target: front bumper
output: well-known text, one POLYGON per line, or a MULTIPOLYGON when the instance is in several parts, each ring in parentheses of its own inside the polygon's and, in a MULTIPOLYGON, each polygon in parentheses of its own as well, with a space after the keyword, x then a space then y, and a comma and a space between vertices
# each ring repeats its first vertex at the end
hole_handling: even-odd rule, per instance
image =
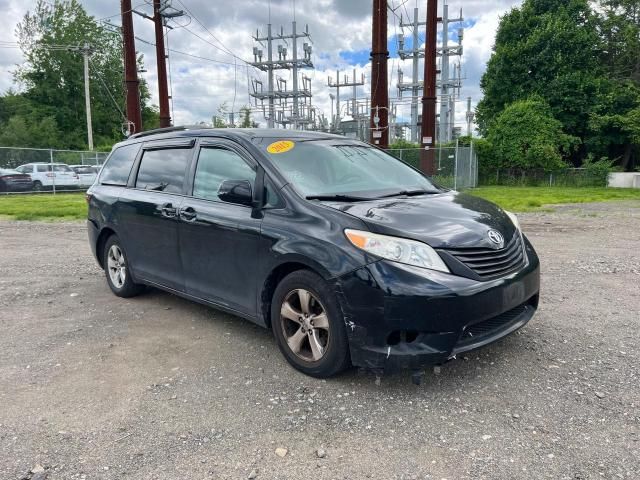
POLYGON ((417 369, 443 363, 461 353, 487 345, 513 332, 524 325, 531 319, 537 308, 540 282, 539 260, 531 244, 525 239, 527 262, 523 268, 502 278, 484 282, 454 275, 407 266, 382 260, 368 265, 338 279, 336 285, 348 332, 352 364, 374 370, 388 371, 402 368, 417 369))

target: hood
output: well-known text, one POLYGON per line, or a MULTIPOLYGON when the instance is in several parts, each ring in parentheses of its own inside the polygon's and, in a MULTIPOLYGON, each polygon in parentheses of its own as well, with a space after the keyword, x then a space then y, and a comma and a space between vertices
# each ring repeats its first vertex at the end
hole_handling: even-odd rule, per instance
POLYGON ((496 205, 480 198, 457 192, 448 192, 440 194, 411 197, 399 197, 351 203, 339 202, 322 202, 326 205, 361 219, 375 233, 390 235, 413 239, 426 243, 435 248, 490 248, 497 249, 501 247, 490 240, 488 234, 489 230, 496 230, 502 234, 506 243, 515 233, 516 229, 509 217, 496 205))

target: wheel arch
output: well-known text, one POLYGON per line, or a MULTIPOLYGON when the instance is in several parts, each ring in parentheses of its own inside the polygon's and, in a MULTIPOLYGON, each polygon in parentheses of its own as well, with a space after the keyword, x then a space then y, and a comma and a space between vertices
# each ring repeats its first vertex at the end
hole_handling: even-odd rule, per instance
POLYGON ((113 235, 117 235, 115 231, 109 227, 104 227, 100 232, 96 242, 96 257, 101 268, 104 269, 103 254, 103 250, 107 240, 113 235))
POLYGON ((331 277, 328 271, 319 265, 302 258, 293 257, 284 261, 273 267, 267 276, 262 287, 259 301, 260 309, 259 314, 267 328, 271 328, 271 311, 273 295, 278 284, 288 275, 296 271, 303 270, 307 270, 317 274, 326 279, 331 277))

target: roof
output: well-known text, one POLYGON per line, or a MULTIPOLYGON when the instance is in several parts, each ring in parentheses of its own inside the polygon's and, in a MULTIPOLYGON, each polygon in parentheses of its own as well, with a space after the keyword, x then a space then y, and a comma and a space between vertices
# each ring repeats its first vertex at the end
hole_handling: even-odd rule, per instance
POLYGON ((142 132, 132 135, 128 140, 142 139, 148 140, 179 136, 191 137, 198 136, 210 136, 220 134, 231 138, 236 137, 243 137, 248 139, 255 138, 264 138, 319 139, 327 139, 340 138, 345 139, 342 136, 320 132, 296 130, 251 128, 211 128, 199 126, 180 126, 176 127, 161 128, 142 132))

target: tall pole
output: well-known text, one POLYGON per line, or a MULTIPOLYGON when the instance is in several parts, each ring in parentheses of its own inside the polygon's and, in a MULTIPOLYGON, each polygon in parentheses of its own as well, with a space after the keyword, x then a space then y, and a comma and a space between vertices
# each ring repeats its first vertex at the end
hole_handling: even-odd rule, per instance
POLYGON ((123 35, 124 53, 125 80, 126 90, 127 118, 133 125, 129 130, 130 134, 142 131, 142 124, 140 104, 139 81, 137 75, 137 61, 135 49, 131 0, 121 0, 122 28, 123 35))
POLYGON ((161 12, 161 0, 153 0, 154 15, 153 19, 155 26, 155 38, 156 50, 157 70, 159 97, 159 113, 160 127, 167 127, 171 126, 171 119, 169 107, 169 99, 167 78, 166 61, 164 38, 164 31, 163 18, 161 12))
POLYGON ((387 48, 387 0, 373 0, 372 46, 371 56, 372 66, 371 94, 372 98, 370 122, 371 128, 371 143, 375 144, 382 148, 388 148, 389 134, 389 125, 388 121, 389 111, 387 62, 389 55, 387 48))
POLYGON ((441 60, 441 71, 440 75, 441 83, 441 90, 440 118, 438 142, 442 144, 450 140, 450 119, 451 113, 449 87, 450 77, 449 68, 450 66, 448 48, 448 28, 449 24, 448 11, 448 5, 445 0, 443 6, 442 24, 443 26, 443 48, 441 60))
POLYGON ((91 112, 90 93, 89 80, 89 61, 90 47, 88 43, 85 43, 83 47, 84 67, 84 80, 85 100, 86 114, 87 130, 88 146, 89 150, 93 150, 94 147, 93 142, 92 119, 91 112))
POLYGON ((427 0, 427 28, 425 58, 424 89, 423 97, 421 135, 422 154, 420 160, 420 169, 428 175, 435 175, 435 150, 433 150, 435 134, 436 100, 436 57, 437 17, 437 0, 427 0))
POLYGON ((419 30, 418 8, 414 8, 413 36, 413 40, 412 77, 413 86, 412 89, 411 112, 411 124, 410 129, 412 142, 417 142, 418 106, 418 97, 420 92, 419 81, 419 30))
POLYGON ((298 69, 297 46, 297 40, 296 23, 295 19, 292 23, 292 27, 293 59, 293 89, 294 93, 293 102, 293 110, 292 114, 293 120, 293 128, 297 130, 299 116, 298 93, 298 69))
POLYGON ((268 86, 269 96, 268 101, 269 115, 267 120, 268 128, 275 128, 275 118, 274 89, 274 70, 272 62, 273 62, 272 39, 272 26, 269 22, 268 27, 267 41, 268 43, 268 86))

